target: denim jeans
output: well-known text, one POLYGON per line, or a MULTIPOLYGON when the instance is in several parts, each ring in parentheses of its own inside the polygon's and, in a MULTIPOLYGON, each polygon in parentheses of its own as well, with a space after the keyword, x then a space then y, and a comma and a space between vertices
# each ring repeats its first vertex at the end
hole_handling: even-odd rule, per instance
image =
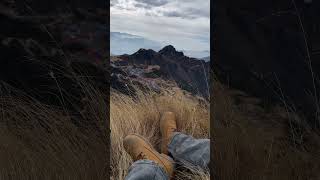
MULTIPOLYGON (((171 155, 177 163, 187 164, 196 167, 207 169, 210 159, 210 139, 196 139, 192 137, 179 132, 176 132, 168 146, 168 150, 171 155)), ((150 160, 138 160, 132 164, 127 175, 126 180, 169 180, 169 176, 166 174, 165 170, 154 162, 150 160)))

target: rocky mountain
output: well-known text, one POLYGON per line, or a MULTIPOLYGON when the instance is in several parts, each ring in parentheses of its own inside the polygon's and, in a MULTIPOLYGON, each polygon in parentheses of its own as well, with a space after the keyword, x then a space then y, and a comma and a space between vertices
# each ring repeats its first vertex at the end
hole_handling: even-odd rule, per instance
MULTIPOLYGON (((148 38, 141 36, 131 34, 122 32, 110 32, 110 50, 113 55, 133 54, 137 51, 142 48, 145 49, 151 49, 155 51, 159 51, 166 43, 148 39, 148 38)), ((182 50, 183 53, 187 56, 200 59, 200 58, 210 56, 210 51, 206 50, 203 51, 199 50, 182 50)))
POLYGON ((78 77, 89 77, 96 87, 103 91, 107 91, 108 87, 108 72, 102 64, 106 64, 106 60, 109 54, 108 50, 106 21, 107 17, 105 12, 100 10, 105 3, 96 1, 70 1, 71 10, 65 3, 63 8, 59 8, 64 1, 39 1, 33 0, 26 2, 10 0, 0 3, 0 69, 0 89, 1 95, 14 95, 13 92, 21 92, 45 104, 57 106, 61 106, 61 98, 65 97, 64 106, 71 111, 76 108, 79 109, 84 105, 81 101, 83 94, 81 90, 78 77), (10 91, 7 89, 15 89, 15 91, 10 91), (46 10, 50 7, 50 12, 46 10))
POLYGON ((206 56, 208 57, 198 58, 201 59, 207 62, 211 60, 210 57, 211 56, 206 56))
MULTIPOLYGON (((157 52, 153 50, 149 49, 141 49, 135 53, 131 55, 122 55, 117 57, 112 63, 114 67, 122 67, 122 69, 128 69, 129 66, 131 72, 126 73, 131 75, 135 72, 135 77, 141 77, 141 72, 139 76, 139 71, 144 73, 151 70, 152 68, 152 76, 149 72, 149 77, 154 76, 151 78, 158 78, 166 80, 173 80, 179 87, 195 94, 200 95, 207 98, 209 97, 209 81, 208 77, 209 71, 209 62, 192 58, 185 56, 183 52, 177 51, 173 46, 169 45, 157 52)), ((149 78, 148 77, 144 75, 145 78, 149 78)))

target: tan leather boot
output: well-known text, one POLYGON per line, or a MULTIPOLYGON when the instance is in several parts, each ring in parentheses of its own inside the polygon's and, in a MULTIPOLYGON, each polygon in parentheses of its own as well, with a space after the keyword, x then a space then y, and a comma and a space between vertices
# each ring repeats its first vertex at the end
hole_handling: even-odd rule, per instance
POLYGON ((152 160, 160 166, 164 168, 169 177, 172 177, 174 169, 174 163, 172 159, 168 156, 167 155, 158 153, 153 147, 150 143, 141 136, 136 134, 130 134, 124 138, 123 144, 126 151, 132 158, 135 161, 139 160, 144 159, 152 160))
POLYGON ((165 112, 162 116, 160 120, 160 131, 162 136, 161 149, 161 153, 168 155, 168 145, 171 140, 173 133, 177 131, 177 126, 175 116, 176 115, 172 112, 165 112))

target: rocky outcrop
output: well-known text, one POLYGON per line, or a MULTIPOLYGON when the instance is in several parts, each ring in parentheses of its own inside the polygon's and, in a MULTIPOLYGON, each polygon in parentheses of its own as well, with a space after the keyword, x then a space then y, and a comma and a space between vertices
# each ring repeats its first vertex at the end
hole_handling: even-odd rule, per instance
POLYGON ((166 46, 162 49, 159 51, 159 54, 163 55, 170 58, 179 58, 184 56, 183 52, 180 52, 176 51, 176 49, 171 45, 167 45, 169 46, 166 46))
POLYGON ((159 75, 160 73, 162 78, 175 81, 181 88, 191 92, 194 94, 200 95, 204 97, 209 97, 209 89, 208 91, 209 81, 208 77, 209 71, 209 62, 207 62, 193 58, 191 58, 184 56, 183 52, 179 52, 172 46, 170 45, 165 47, 158 52, 152 50, 142 49, 131 55, 124 55, 117 57, 122 60, 116 63, 119 65, 132 66, 136 65, 141 66, 141 65, 148 66, 155 65, 159 66, 159 75))
POLYGON ((107 41, 108 31, 105 27, 106 22, 102 23, 101 18, 94 20, 92 14, 103 17, 99 11, 92 11, 84 5, 74 6, 80 8, 78 12, 55 8, 54 17, 44 12, 47 6, 60 7, 62 1, 52 1, 45 5, 44 2, 36 1, 28 1, 30 6, 35 12, 26 12, 26 4, 22 5, 20 1, 11 1, 6 3, 0 2, 0 9, 0 82, 1 96, 23 94, 33 98, 42 103, 59 107, 63 106, 71 112, 79 111, 83 105, 82 100, 84 94, 81 81, 89 81, 96 88, 102 92, 106 92, 106 97, 109 88, 108 75, 109 77, 108 69, 103 65, 107 63, 108 51, 108 45, 107 41), (7 90, 14 89, 14 91, 7 90))

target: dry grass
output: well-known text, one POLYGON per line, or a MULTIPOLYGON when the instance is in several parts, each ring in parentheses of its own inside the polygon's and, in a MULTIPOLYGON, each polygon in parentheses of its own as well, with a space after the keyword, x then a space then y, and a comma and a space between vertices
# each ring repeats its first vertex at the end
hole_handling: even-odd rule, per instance
MULTIPOLYGON (((139 92, 137 97, 133 98, 112 91, 110 105, 104 94, 95 89, 94 85, 88 82, 75 79, 75 83, 79 85, 83 95, 82 99, 87 106, 72 112, 61 106, 52 106, 46 105, 6 85, 0 87, 0 179, 96 179, 109 179, 107 173, 110 168, 112 175, 111 179, 120 180, 125 178, 129 166, 132 162, 130 158, 125 152, 122 145, 122 140, 125 135, 132 132, 143 134, 158 149, 160 137, 158 121, 162 112, 170 110, 177 114, 179 129, 196 137, 209 137, 209 116, 208 105, 202 102, 201 106, 196 99, 185 96, 180 92, 174 95, 164 92, 160 94, 139 92), (109 106, 111 106, 111 114, 110 125, 112 129, 111 137, 112 141, 111 166, 107 161, 109 154, 108 141, 106 125, 108 121, 109 106)), ((177 179, 209 179, 209 173, 196 170, 184 170, 177 172, 177 179)))
MULTIPOLYGON (((159 121, 161 114, 166 111, 171 111, 176 114, 177 118, 178 129, 181 131, 199 138, 209 138, 209 108, 208 104, 201 105, 196 99, 186 96, 181 92, 171 95, 165 91, 159 94, 150 92, 151 93, 144 93, 138 90, 138 95, 134 98, 112 91, 111 96, 110 108, 111 114, 110 120, 111 128, 111 161, 112 179, 117 180, 123 180, 132 161, 124 149, 122 143, 123 138, 130 133, 137 133, 142 135, 152 143, 155 148, 159 150, 160 139, 159 128, 159 121)), ((210 179, 208 172, 196 170, 183 171, 176 171, 176 179, 206 179, 210 179)))
POLYGON ((303 134, 305 140, 298 145, 294 143, 296 139, 292 141, 292 136, 290 136, 290 132, 286 110, 280 107, 274 107, 267 111, 262 109, 256 109, 256 114, 248 113, 253 106, 246 105, 244 108, 234 102, 234 98, 232 97, 229 89, 216 82, 214 85, 212 109, 212 114, 214 125, 212 137, 214 140, 214 152, 213 156, 214 172, 212 175, 215 179, 226 180, 246 180, 250 179, 257 180, 271 179, 278 180, 292 179, 301 180, 307 179, 310 180, 320 178, 320 156, 319 152, 320 144, 320 139, 314 132, 305 130, 303 134))
POLYGON ((88 108, 80 116, 66 111, 64 108, 45 105, 9 87, 3 88, 6 92, 0 91, 0 180, 15 179, 53 179, 51 180, 60 179, 99 179, 104 180, 108 178, 107 173, 109 166, 107 163, 107 137, 105 134, 106 130, 103 124, 107 118, 107 102, 99 97, 100 94, 90 89, 88 84, 85 90, 90 90, 90 94, 86 96, 88 108), (89 120, 90 124, 82 124, 89 120))
MULTIPOLYGON (((162 112, 167 111, 172 111, 176 113, 178 121, 178 127, 181 131, 199 138, 209 138, 209 105, 193 97, 185 95, 180 91, 175 94, 164 91, 160 93, 143 93, 139 90, 136 97, 130 97, 112 90, 110 103, 111 146, 111 167, 107 164, 108 150, 105 124, 107 120, 109 103, 101 94, 88 84, 82 83, 87 109, 79 109, 80 115, 76 116, 60 107, 48 106, 22 94, 18 97, 11 94, 20 94, 13 89, 7 90, 12 93, 0 93, 0 179, 108 179, 106 172, 111 168, 112 179, 123 180, 132 161, 125 152, 122 145, 122 140, 128 133, 138 133, 144 136, 158 149, 160 144, 159 119, 162 112), (82 127, 83 122, 91 122, 82 127)), ((224 180, 243 179, 276 179, 298 179, 318 179, 320 170, 319 137, 310 130, 305 130, 302 134, 303 140, 297 145, 290 135, 290 130, 287 124, 286 110, 278 107, 267 111, 256 109, 257 115, 250 114, 248 106, 242 107, 236 104, 228 89, 215 82, 211 115, 214 125, 211 130, 214 143, 213 166, 214 174, 210 175, 216 179, 224 180)), ((208 172, 186 167, 190 170, 178 169, 175 179, 210 179, 208 172)))

